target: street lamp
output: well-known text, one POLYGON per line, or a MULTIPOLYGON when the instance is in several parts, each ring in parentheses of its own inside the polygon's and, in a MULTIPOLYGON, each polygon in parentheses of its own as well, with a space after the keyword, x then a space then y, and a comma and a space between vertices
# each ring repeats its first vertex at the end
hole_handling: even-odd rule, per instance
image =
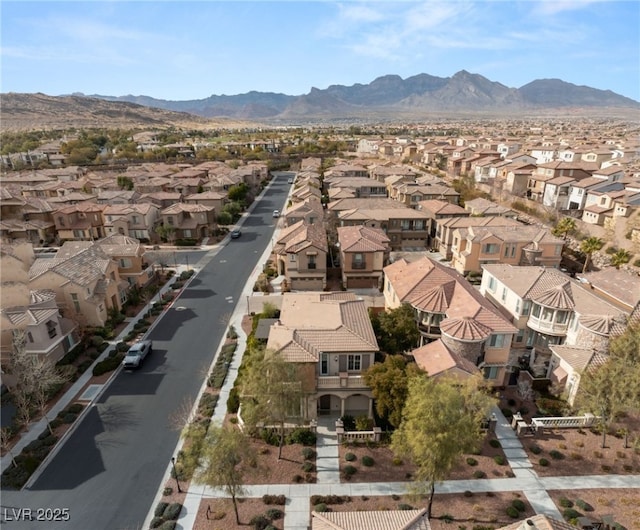
POLYGON ((178 478, 178 476, 175 465, 175 458, 171 456, 171 460, 173 472, 177 487, 178 492, 181 493, 183 493, 182 492, 178 478))

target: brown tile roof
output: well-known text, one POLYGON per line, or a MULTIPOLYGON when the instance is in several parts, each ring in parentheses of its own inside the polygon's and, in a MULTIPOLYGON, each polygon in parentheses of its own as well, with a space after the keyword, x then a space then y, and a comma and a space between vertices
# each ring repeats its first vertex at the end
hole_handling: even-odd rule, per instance
POLYGON ((516 328, 496 310, 494 306, 475 289, 458 273, 454 270, 426 257, 422 259, 409 263, 402 259, 384 268, 384 272, 402 303, 406 302, 419 309, 431 312, 444 312, 450 318, 469 316, 488 327, 494 332, 505 333, 516 333, 516 328))
POLYGON ((415 510, 368 511, 320 512, 312 511, 312 521, 311 530, 432 530, 426 514, 426 509, 415 510))
POLYGON ((355 295, 349 292, 331 293, 313 292, 315 293, 287 293, 283 295, 280 320, 271 327, 267 347, 282 352, 284 358, 291 362, 318 362, 320 352, 358 352, 377 351, 378 347, 374 332, 363 300, 356 299, 355 295))
POLYGON ((98 245, 92 244, 87 248, 80 248, 78 252, 72 254, 65 258, 57 256, 59 252, 69 243, 81 243, 79 242, 67 242, 56 254, 56 258, 44 258, 36 259, 29 271, 30 280, 32 280, 48 271, 52 271, 76 284, 86 286, 104 279, 107 269, 112 260, 98 245))
POLYGON ((599 366, 607 362, 608 356, 600 353, 590 348, 585 348, 576 346, 560 345, 549 345, 550 350, 567 363, 576 371, 580 373, 586 369, 599 366))
POLYGON ((328 211, 336 211, 351 210, 360 208, 373 209, 408 209, 407 206, 393 199, 385 198, 351 198, 347 199, 341 199, 331 202, 327 206, 328 211))
POLYGON ((325 252, 328 252, 328 245, 324 228, 318 224, 309 225, 302 220, 288 227, 284 228, 280 233, 276 242, 275 252, 281 255, 289 253, 297 253, 306 248, 310 247, 314 247, 325 252))
POLYGON ((345 252, 361 252, 390 251, 390 240, 386 235, 383 230, 376 228, 370 228, 362 226, 351 226, 347 227, 337 227, 338 240, 340 244, 340 248, 345 252))
POLYGON ((479 322, 470 316, 465 316, 458 318, 445 318, 440 324, 440 328, 441 332, 456 339, 467 342, 477 342, 486 340, 491 334, 491 329, 485 325, 479 322))
POLYGON ((450 203, 451 202, 435 199, 420 201, 418 203, 418 209, 431 213, 442 215, 456 215, 465 214, 470 215, 470 213, 462 207, 458 205, 450 203))
POLYGON ((543 514, 538 514, 526 518, 526 519, 519 522, 515 522, 499 528, 498 530, 575 530, 576 527, 568 523, 543 514), (530 521, 534 524, 529 524, 528 521, 530 521))

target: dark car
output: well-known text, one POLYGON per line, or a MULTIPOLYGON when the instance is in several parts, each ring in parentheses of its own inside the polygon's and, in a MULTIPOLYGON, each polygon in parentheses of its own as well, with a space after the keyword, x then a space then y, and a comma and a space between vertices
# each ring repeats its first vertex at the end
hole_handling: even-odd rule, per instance
POLYGON ((151 353, 152 349, 152 340, 142 340, 132 345, 129 349, 122 363, 125 369, 130 369, 139 368, 147 355, 151 353))
POLYGON ((236 239, 240 237, 241 235, 241 230, 239 229, 235 229, 231 231, 230 234, 231 239, 236 239))

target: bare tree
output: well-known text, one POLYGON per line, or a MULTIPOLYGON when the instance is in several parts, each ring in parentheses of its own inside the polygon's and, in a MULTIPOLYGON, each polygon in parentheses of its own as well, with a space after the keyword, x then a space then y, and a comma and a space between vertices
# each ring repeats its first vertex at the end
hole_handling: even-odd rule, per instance
POLYGON ((34 382, 31 398, 39 413, 46 421, 48 430, 53 433, 47 414, 47 410, 52 391, 56 386, 64 384, 67 380, 65 376, 55 367, 51 361, 34 356, 32 376, 34 382))
POLYGON ((519 381, 517 385, 517 394, 522 400, 527 401, 531 400, 534 396, 534 392, 531 383, 528 381, 519 381))
POLYGON ((172 430, 182 431, 185 427, 192 420, 194 403, 194 398, 184 397, 178 408, 169 415, 169 425, 172 430))
POLYGON ((7 453, 10 455, 12 463, 16 468, 17 466, 13 453, 12 455, 11 447, 12 431, 7 427, 3 427, 0 431, 0 444, 2 451, 7 453))

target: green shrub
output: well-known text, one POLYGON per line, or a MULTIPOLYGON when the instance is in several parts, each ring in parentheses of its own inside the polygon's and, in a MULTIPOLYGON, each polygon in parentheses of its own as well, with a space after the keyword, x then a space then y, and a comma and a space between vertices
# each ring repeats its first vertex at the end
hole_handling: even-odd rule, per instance
POLYGON ((314 506, 314 511, 318 512, 319 513, 326 512, 330 511, 326 504, 322 503, 320 503, 315 505, 314 506))
POLYGON ((345 454, 345 460, 349 462, 352 462, 357 460, 356 454, 349 452, 345 454))
POLYGON ((513 411, 509 408, 502 408, 501 410, 504 416, 508 419, 512 417, 513 415, 513 411))
POLYGON ((109 357, 99 362, 94 366, 93 371, 93 376, 99 376, 103 374, 116 369, 121 363, 124 356, 122 353, 113 357, 109 357))
POLYGON ((530 446, 530 451, 534 454, 539 454, 543 451, 542 450, 539 446, 535 445, 531 445, 533 446, 530 446))
POLYGON ((413 506, 405 503, 401 503, 398 505, 398 509, 401 510, 413 510, 414 508, 413 506))
POLYGON ((473 496, 473 492, 469 490, 465 490, 467 491, 464 491, 464 496, 467 497, 471 497, 473 496))
POLYGON ((470 466, 474 466, 478 465, 478 461, 475 459, 471 457, 469 457, 466 459, 466 463, 470 466))
POLYGON ((284 517, 284 513, 282 510, 273 508, 268 510, 267 509, 266 515, 271 521, 281 519, 284 517))
POLYGON ((84 405, 83 405, 79 403, 74 403, 70 405, 66 408, 66 412, 77 414, 81 412, 84 408, 84 405))
POLYGON ((403 464, 403 460, 400 457, 394 456, 392 462, 393 465, 395 466, 399 466, 403 464))
POLYGON ((95 347, 99 346, 105 342, 105 338, 99 335, 93 335, 90 340, 91 345, 95 347))
POLYGON ((345 466, 343 471, 345 476, 348 478, 349 478, 354 475, 357 471, 357 470, 354 466, 350 465, 346 465, 348 466, 345 466))
POLYGON ((545 458, 541 458, 539 461, 539 464, 544 467, 547 467, 549 465, 549 461, 545 458))
POLYGON ((554 459, 559 460, 564 459, 564 454, 559 451, 555 450, 551 450, 549 453, 550 456, 554 459))
POLYGON ((478 470, 473 473, 474 478, 479 479, 481 479, 486 478, 486 474, 484 471, 478 470))
POLYGON ((265 530, 270 524, 270 520, 266 516, 262 515, 254 515, 249 522, 249 525, 255 530, 265 530))
POLYGON ((522 500, 518 499, 514 499, 511 504, 514 508, 520 512, 524 512, 526 510, 526 506, 524 502, 522 500))
POLYGON ((240 404, 240 396, 238 391, 235 386, 229 391, 229 396, 227 402, 227 413, 234 414, 238 412, 240 404))
POLYGON ((305 462, 304 462, 302 466, 302 470, 306 473, 309 473, 314 471, 315 469, 315 465, 311 462, 307 462, 309 461, 305 462))
POLYGON ((182 504, 178 503, 170 503, 166 508, 163 514, 163 517, 168 520, 177 520, 182 509, 182 504))
POLYGON ((495 463, 499 465, 505 465, 506 463, 506 461, 504 457, 500 455, 496 455, 494 458, 495 463))
POLYGON ((154 515, 157 517, 162 517, 169 504, 165 502, 159 502, 156 507, 154 511, 154 515))
POLYGON ((362 457, 361 461, 363 466, 370 467, 372 467, 374 464, 375 463, 373 458, 370 456, 366 455, 362 457))
POLYGON ((489 445, 494 448, 498 448, 501 447, 500 441, 496 439, 492 439, 489 441, 489 445))
POLYGON ((590 504, 585 501, 581 499, 577 499, 575 503, 578 507, 586 512, 590 512, 595 510, 594 509, 590 504))
POLYGON ((308 447, 303 447, 302 451, 302 455, 305 460, 309 460, 313 459, 316 455, 316 453, 312 448, 308 447))
POLYGON ((516 508, 512 506, 508 506, 506 509, 506 514, 512 518, 517 519, 515 518, 519 518, 520 514, 520 513, 516 508))
POLYGON ((277 433, 269 429, 262 429, 260 433, 260 438, 266 443, 273 446, 279 446, 280 442, 279 437, 277 433))
POLYGON ((64 413, 61 419, 63 423, 70 424, 74 422, 77 418, 77 414, 69 413, 64 413))
POLYGON ((286 496, 281 494, 282 495, 263 495, 262 500, 264 504, 271 505, 285 505, 286 503, 286 496))
POLYGON ((369 431, 373 429, 374 424, 373 419, 365 415, 361 415, 356 418, 355 423, 355 429, 358 431, 369 431))
POLYGON ((155 515, 150 523, 150 529, 154 529, 158 528, 163 524, 164 520, 163 518, 155 515))
POLYGON ((582 514, 578 511, 572 508, 566 508, 562 513, 563 517, 568 521, 576 520, 577 518, 582 516, 582 514))
POLYGON ((354 417, 350 415, 345 415, 340 418, 341 422, 342 420, 343 427, 345 431, 354 431, 356 426, 354 417))
POLYGON ((315 445, 316 441, 316 433, 307 428, 300 427, 295 429, 291 432, 287 438, 287 443, 292 444, 300 444, 306 446, 310 446, 315 445))
POLYGON ((440 516, 439 519, 445 521, 446 523, 450 523, 454 521, 455 519, 452 515, 448 514, 444 514, 440 516))

